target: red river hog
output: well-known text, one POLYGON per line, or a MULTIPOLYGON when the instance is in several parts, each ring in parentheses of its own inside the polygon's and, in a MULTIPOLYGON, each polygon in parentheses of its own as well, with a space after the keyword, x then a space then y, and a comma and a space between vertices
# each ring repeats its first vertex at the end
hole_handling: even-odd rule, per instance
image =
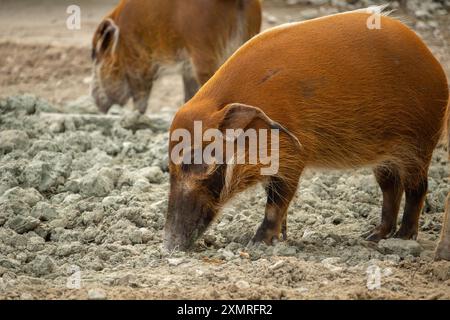
MULTIPOLYGON (((418 234, 419 218, 427 191, 427 174, 433 152, 442 134, 449 98, 449 90, 446 77, 440 64, 417 34, 395 18, 359 10, 273 28, 255 37, 240 48, 199 91, 195 96, 178 111, 172 123, 169 149, 170 189, 168 210, 165 227, 165 246, 169 249, 187 249, 200 236, 216 217, 223 206, 235 195, 258 183, 263 183, 267 194, 265 216, 252 241, 269 243, 286 235, 287 209, 296 192, 301 174, 305 168, 344 169, 371 167, 382 192, 381 222, 367 238, 372 241, 393 237, 404 239, 415 239, 418 234), (279 140, 268 139, 273 159, 278 161, 277 170, 271 174, 262 174, 264 163, 236 163, 236 153, 222 162, 217 155, 215 161, 194 162, 188 154, 203 155, 213 141, 204 136, 201 143, 188 142, 189 147, 179 154, 182 131, 194 136, 199 124, 203 133, 213 130, 223 133, 222 144, 238 145, 239 135, 228 136, 228 129, 245 135, 248 130, 278 130, 279 140), (397 231, 397 220, 403 193, 405 202, 401 225, 397 231)), ((449 255, 448 228, 442 245, 449 255)), ((248 138, 243 145, 248 147, 250 143, 248 138)))

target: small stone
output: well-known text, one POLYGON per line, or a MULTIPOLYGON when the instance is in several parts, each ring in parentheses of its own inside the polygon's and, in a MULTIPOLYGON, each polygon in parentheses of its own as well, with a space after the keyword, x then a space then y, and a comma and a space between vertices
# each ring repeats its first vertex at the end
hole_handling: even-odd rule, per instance
POLYGON ((81 193, 86 196, 104 197, 108 195, 114 188, 114 181, 109 173, 110 169, 105 168, 96 173, 89 174, 82 179, 81 184, 81 193))
POLYGON ((240 290, 244 290, 250 288, 250 284, 246 281, 244 280, 240 280, 235 283, 235 286, 240 290))
POLYGON ((30 263, 31 265, 31 271, 37 276, 44 276, 49 274, 53 272, 56 268, 55 264, 52 259, 48 256, 43 255, 39 255, 30 263))
POLYGON ((33 188, 29 188, 25 189, 19 187, 15 187, 15 188, 10 189, 5 192, 2 197, 3 199, 11 201, 22 201, 29 205, 31 207, 35 206, 38 202, 42 201, 44 198, 37 190, 33 188))
POLYGON ((401 258, 405 258, 406 256, 411 255, 415 257, 419 256, 423 249, 418 242, 413 240, 391 239, 385 239, 387 240, 382 240, 378 243, 378 247, 386 253, 391 254, 395 254, 401 257, 401 258))
POLYGON ((267 14, 266 17, 266 19, 267 23, 272 24, 277 24, 278 22, 278 21, 277 17, 276 17, 272 15, 267 14))
POLYGON ((35 229, 40 223, 41 222, 37 219, 29 216, 22 216, 18 215, 9 220, 6 224, 6 226, 18 233, 21 234, 35 229))
POLYGON ((152 131, 159 132, 166 131, 170 127, 170 123, 164 119, 159 117, 150 117, 146 115, 142 115, 136 112, 129 114, 125 114, 120 121, 120 125, 125 129, 131 130, 135 132, 139 130, 151 129, 152 131))
POLYGON ((436 264, 433 268, 433 274, 439 281, 444 282, 449 280, 450 278, 450 264, 449 264, 446 262, 439 262, 441 263, 436 263, 436 264))
POLYGON ((132 244, 141 244, 143 243, 143 239, 141 231, 138 229, 134 229, 129 232, 129 238, 132 244))
POLYGON ((119 106, 121 105, 114 104, 108 111, 107 114, 110 115, 122 115, 124 112, 123 107, 119 106))
POLYGON ((50 221, 56 218, 58 215, 57 211, 49 204, 45 202, 40 202, 35 205, 31 211, 31 215, 36 218, 41 220, 42 221, 50 221))
POLYGON ((312 8, 310 9, 306 9, 301 11, 301 14, 302 18, 306 19, 310 19, 317 18, 319 15, 319 11, 316 9, 312 8))
POLYGON ((65 131, 64 121, 62 120, 56 120, 49 124, 49 131, 53 133, 61 133, 65 131))
POLYGON ((425 19, 430 17, 431 16, 429 12, 426 10, 419 9, 414 12, 414 13, 417 18, 421 19, 425 19))
POLYGON ((279 243, 274 247, 273 252, 274 255, 285 256, 295 256, 297 252, 297 250, 295 247, 289 246, 283 243, 279 243))
POLYGON ((113 284, 117 286, 131 286, 135 287, 139 284, 138 283, 137 277, 131 274, 127 274, 118 278, 114 279, 113 284))
POLYGON ((341 259, 338 257, 330 257, 332 258, 327 258, 322 260, 321 262, 326 268, 332 272, 339 272, 343 270, 343 268, 335 265, 339 263, 340 263, 341 259))
POLYGON ((239 251, 239 256, 244 259, 250 259, 250 257, 249 253, 241 251, 240 253, 239 251))
POLYGON ((28 293, 22 293, 20 297, 20 300, 34 300, 34 298, 32 294, 28 293))
POLYGON ((388 262, 395 263, 393 264, 399 263, 401 259, 399 255, 393 254, 387 254, 386 256, 385 254, 384 260, 388 262))
POLYGON ((222 258, 224 258, 226 260, 230 260, 234 258, 235 257, 234 253, 228 250, 224 249, 220 249, 219 251, 221 254, 222 258))
POLYGON ((87 114, 96 114, 100 112, 95 104, 95 103, 94 99, 90 96, 85 95, 87 96, 82 96, 76 100, 68 103, 66 107, 64 107, 72 113, 87 114))
POLYGON ((141 228, 139 229, 141 234, 142 239, 142 243, 147 243, 153 239, 154 235, 151 231, 145 228, 141 228))
POLYGON ((426 23, 422 21, 418 21, 416 24, 415 28, 421 30, 425 30, 429 29, 429 25, 426 23))
POLYGON ((27 148, 29 144, 29 138, 26 132, 18 130, 7 130, 3 131, 0 131, 0 154, 4 154, 9 153, 15 150, 22 150, 27 148))
POLYGON ((183 258, 168 258, 167 260, 169 264, 169 266, 177 266, 185 262, 183 258))
POLYGON ((154 166, 145 168, 139 170, 139 175, 145 178, 151 183, 158 184, 162 182, 164 175, 160 167, 154 166))
POLYGON ((85 243, 93 242, 98 234, 99 233, 97 229, 96 228, 91 226, 91 227, 86 228, 82 235, 82 238, 85 243))
POLYGON ((88 292, 88 299, 91 300, 105 300, 107 299, 107 295, 105 291, 102 289, 97 288, 95 289, 90 289, 88 292))
POLYGON ((318 243, 320 242, 322 237, 320 235, 318 232, 307 229, 307 230, 304 231, 302 238, 305 241, 311 243, 318 243))
POLYGON ((318 6, 322 6, 328 3, 330 1, 328 0, 309 0, 309 2, 313 5, 318 6))
POLYGON ((29 94, 25 94, 23 95, 16 96, 12 97, 9 97, 7 103, 9 106, 11 110, 12 110, 17 114, 23 115, 26 114, 32 114, 34 113, 36 109, 37 99, 34 95, 29 94))
POLYGON ((34 236, 30 238, 27 243, 27 250, 29 250, 31 252, 37 252, 43 250, 45 247, 45 241, 43 238, 36 236, 34 236))
POLYGON ((23 173, 23 177, 27 185, 35 188, 42 192, 49 191, 65 183, 66 179, 71 175, 72 158, 71 154, 66 153, 41 150, 26 167, 23 173))
POLYGON ((83 248, 79 242, 71 242, 73 243, 59 245, 54 253, 58 256, 62 257, 66 257, 71 255, 82 251, 84 249, 83 248))
POLYGON ((298 287, 300 288, 296 288, 295 291, 300 294, 303 294, 309 291, 307 288, 303 287, 298 287))
POLYGON ((285 261, 284 260, 280 260, 278 261, 274 264, 270 266, 269 267, 270 270, 276 270, 282 267, 285 263, 285 261))
POLYGON ((19 268, 21 264, 18 260, 13 259, 9 259, 5 258, 4 259, 0 259, 0 267, 3 267, 9 269, 15 269, 19 268))

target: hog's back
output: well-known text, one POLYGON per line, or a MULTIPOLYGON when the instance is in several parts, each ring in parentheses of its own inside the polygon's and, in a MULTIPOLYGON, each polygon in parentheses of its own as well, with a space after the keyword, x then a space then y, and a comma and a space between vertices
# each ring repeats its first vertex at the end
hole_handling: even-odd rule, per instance
POLYGON ((369 14, 352 12, 274 28, 255 37, 233 55, 201 90, 192 103, 205 99, 212 100, 218 106, 239 102, 259 107, 271 118, 281 123, 295 134, 302 143, 311 165, 344 167, 368 164, 416 152, 429 152, 435 147, 440 135, 448 99, 448 87, 446 78, 441 66, 418 36, 401 22, 389 17, 381 17, 381 29, 369 29, 367 25, 369 14))

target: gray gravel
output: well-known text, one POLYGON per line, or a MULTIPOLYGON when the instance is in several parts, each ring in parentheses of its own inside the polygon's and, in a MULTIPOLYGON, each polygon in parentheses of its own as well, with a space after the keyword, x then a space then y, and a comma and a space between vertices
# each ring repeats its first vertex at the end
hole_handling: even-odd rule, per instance
MULTIPOLYGON (((406 258, 418 259, 423 251, 420 244, 414 241, 389 240, 381 242, 377 247, 369 247, 361 237, 378 223, 380 207, 380 192, 369 169, 355 172, 307 172, 301 182, 299 195, 289 210, 289 241, 272 246, 259 245, 247 248, 247 244, 262 219, 265 196, 260 188, 241 195, 229 205, 192 253, 176 253, 167 260, 160 260, 168 254, 161 250, 162 231, 167 203, 168 183, 167 160, 167 133, 159 129, 170 124, 170 116, 145 120, 149 125, 152 121, 158 123, 144 127, 132 126, 132 118, 139 124, 144 122, 140 116, 124 111, 108 123, 100 118, 77 118, 73 124, 55 132, 50 121, 72 121, 71 115, 60 113, 60 117, 43 119, 41 109, 59 110, 38 99, 11 97, 0 103, 2 107, 0 136, 7 137, 0 162, 0 275, 10 272, 38 277, 57 277, 65 275, 67 265, 76 264, 86 270, 100 270, 117 266, 141 266, 166 263, 173 267, 187 262, 186 258, 200 256, 239 262, 244 254, 252 261, 273 256, 295 257, 318 262, 338 256, 342 263, 353 266, 372 259, 395 261, 406 258), (23 101, 35 107, 19 115, 15 110, 23 101)), ((445 196, 448 186, 445 149, 438 149, 430 173, 430 190, 426 211, 421 221, 421 238, 431 241, 438 239, 445 196)))

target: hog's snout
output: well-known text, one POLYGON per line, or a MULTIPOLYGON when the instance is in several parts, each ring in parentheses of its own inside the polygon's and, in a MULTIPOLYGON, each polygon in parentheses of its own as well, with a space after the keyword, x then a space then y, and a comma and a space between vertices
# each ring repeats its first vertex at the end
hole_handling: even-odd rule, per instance
POLYGON ((180 250, 184 251, 189 249, 194 243, 204 232, 210 224, 215 214, 213 208, 212 210, 206 201, 202 200, 202 196, 195 192, 187 192, 181 189, 181 192, 171 193, 169 200, 169 206, 164 231, 164 247, 168 250, 180 250))
POLYGON ((91 83, 90 94, 91 96, 101 113, 107 113, 112 106, 113 105, 113 101, 109 98, 105 91, 101 87, 98 82, 99 82, 95 77, 92 84, 91 83))
POLYGON ((109 70, 107 71, 100 71, 97 67, 94 71, 92 82, 90 88, 90 95, 94 100, 99 110, 104 113, 107 113, 114 104, 122 106, 126 105, 131 95, 130 89, 127 80, 123 77, 121 73, 116 74, 109 70))

